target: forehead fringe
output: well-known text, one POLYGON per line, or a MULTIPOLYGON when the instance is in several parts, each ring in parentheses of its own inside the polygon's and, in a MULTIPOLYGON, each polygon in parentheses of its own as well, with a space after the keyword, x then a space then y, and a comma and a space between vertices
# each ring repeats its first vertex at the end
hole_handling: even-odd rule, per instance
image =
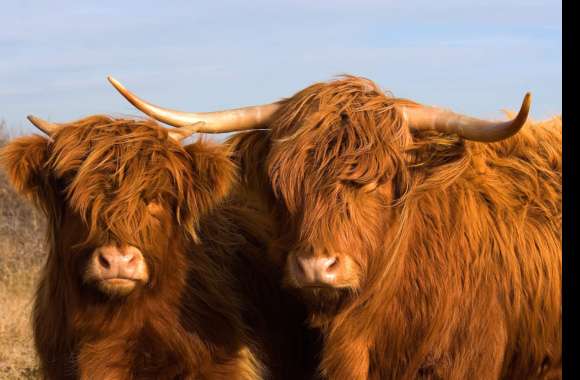
POLYGON ((299 210, 315 199, 314 194, 321 194, 333 204, 345 205, 355 190, 370 191, 393 177, 404 163, 403 148, 411 143, 411 135, 396 105, 400 103, 410 103, 406 100, 396 99, 385 93, 372 82, 363 78, 347 76, 329 83, 320 83, 310 86, 284 102, 272 126, 272 148, 268 159, 270 163, 269 172, 274 188, 286 203, 290 211, 299 210))
POLYGON ((90 237, 104 230, 111 232, 122 240, 134 239, 134 232, 143 230, 147 220, 146 206, 148 202, 162 199, 173 211, 179 222, 190 224, 195 224, 192 213, 187 208, 188 202, 195 203, 191 198, 193 185, 191 163, 187 154, 180 144, 169 137, 167 131, 152 120, 116 118, 100 115, 96 115, 81 120, 58 131, 53 137, 50 156, 47 165, 61 183, 69 206, 80 214, 90 227, 90 237))

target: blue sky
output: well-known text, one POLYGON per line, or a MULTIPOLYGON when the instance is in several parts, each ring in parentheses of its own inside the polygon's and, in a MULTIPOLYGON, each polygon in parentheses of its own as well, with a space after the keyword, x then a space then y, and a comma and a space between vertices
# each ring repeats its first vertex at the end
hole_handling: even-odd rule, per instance
POLYGON ((144 98, 167 107, 193 111, 208 111, 268 102, 289 96, 313 82, 328 80, 341 73, 366 76, 395 95, 481 117, 501 118, 500 109, 517 109, 526 91, 534 93, 531 116, 539 120, 562 112, 562 42, 561 2, 542 0, 503 0, 375 1, 371 0, 295 1, 216 1, 206 4, 190 1, 20 1, 3 3, 0 21, 0 118, 5 120, 12 134, 33 132, 24 117, 30 113, 54 121, 68 121, 92 114, 139 115, 136 110, 116 93, 105 79, 110 74, 144 98))

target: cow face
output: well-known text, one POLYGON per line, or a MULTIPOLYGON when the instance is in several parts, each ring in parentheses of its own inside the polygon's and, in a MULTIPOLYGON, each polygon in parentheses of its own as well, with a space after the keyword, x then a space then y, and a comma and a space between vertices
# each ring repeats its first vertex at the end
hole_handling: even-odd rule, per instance
POLYGON ((226 195, 233 179, 233 168, 226 155, 219 147, 201 142, 184 147, 168 136, 167 132, 152 122, 109 118, 104 116, 94 116, 63 127, 49 139, 37 136, 25 137, 15 140, 3 149, 1 159, 14 186, 36 203, 49 216, 51 248, 48 264, 62 278, 82 292, 95 292, 112 296, 125 296, 138 292, 154 291, 171 279, 179 276, 179 270, 186 267, 178 253, 187 240, 197 240, 195 228, 201 217, 226 195))
POLYGON ((326 294, 336 298, 341 294, 354 294, 364 285, 372 270, 378 266, 377 255, 383 248, 388 231, 393 229, 393 211, 405 188, 404 153, 402 148, 408 135, 402 127, 400 117, 390 98, 385 97, 381 91, 370 88, 368 82, 345 81, 345 85, 333 84, 332 88, 324 84, 314 85, 286 101, 272 123, 269 149, 265 156, 268 180, 272 187, 277 218, 285 222, 276 245, 286 251, 286 282, 319 300, 326 294))
MULTIPOLYGON (((287 248, 286 267, 287 281, 290 285, 310 292, 323 293, 325 289, 349 293, 356 292, 364 283, 374 256, 380 249, 387 230, 392 222, 392 211, 395 198, 394 174, 387 171, 373 174, 364 169, 360 173, 369 178, 356 179, 358 169, 352 164, 345 164, 341 156, 328 166, 315 159, 316 154, 307 150, 301 159, 292 158, 292 154, 301 155, 293 149, 297 147, 305 148, 304 144, 288 140, 278 144, 271 152, 269 158, 269 173, 275 196, 275 209, 279 220, 286 222, 280 232, 280 241, 275 245, 287 248), (286 173, 302 173, 295 178, 286 173)), ((363 165, 369 164, 364 158, 351 161, 363 165)))

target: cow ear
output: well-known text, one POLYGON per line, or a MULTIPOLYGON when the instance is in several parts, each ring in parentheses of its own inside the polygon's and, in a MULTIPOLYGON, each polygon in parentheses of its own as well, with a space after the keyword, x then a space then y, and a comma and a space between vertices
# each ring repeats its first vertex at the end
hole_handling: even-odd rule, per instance
POLYGON ((9 180, 17 191, 33 201, 38 206, 42 208, 44 197, 47 193, 46 185, 47 181, 47 172, 45 168, 45 164, 48 158, 49 140, 40 136, 35 135, 18 138, 12 141, 0 150, 0 164, 5 170, 9 180))
POLYGON ((228 195, 236 179, 237 170, 233 161, 230 157, 230 153, 228 148, 222 145, 215 144, 205 141, 199 141, 184 147, 191 159, 193 178, 197 192, 196 198, 203 197, 206 204, 200 208, 212 207, 228 195))

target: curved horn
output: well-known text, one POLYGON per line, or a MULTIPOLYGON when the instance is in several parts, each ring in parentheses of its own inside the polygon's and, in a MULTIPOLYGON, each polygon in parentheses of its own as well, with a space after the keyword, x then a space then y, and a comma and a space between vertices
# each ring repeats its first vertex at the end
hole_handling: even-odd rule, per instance
POLYGON ((27 118, 31 123, 43 132, 50 136, 52 135, 58 130, 64 126, 63 124, 58 124, 49 122, 39 118, 32 115, 28 115, 27 118))
POLYGON ((183 112, 160 107, 147 102, 141 99, 128 90, 115 79, 109 76, 108 80, 125 98, 137 108, 154 119, 173 126, 186 129, 192 133, 196 132, 211 133, 220 133, 265 128, 267 122, 272 115, 279 107, 279 103, 273 103, 264 105, 247 107, 222 111, 197 113, 183 112))
MULTIPOLYGON (((28 115, 27 118, 32 124, 45 133, 50 136, 51 136, 60 129, 72 123, 52 123, 39 118, 32 115, 28 115)), ((178 141, 180 141, 190 136, 192 132, 185 129, 173 129, 168 131, 169 137, 170 137, 178 141)))
POLYGON ((431 129, 443 132, 454 133, 468 140, 484 142, 492 142, 499 141, 512 136, 518 132, 526 122, 529 113, 531 102, 531 95, 528 91, 525 95, 519 112, 513 120, 501 122, 488 121, 475 118, 454 113, 450 111, 433 107, 421 106, 404 106, 403 109, 404 114, 410 126, 417 129, 431 129))

